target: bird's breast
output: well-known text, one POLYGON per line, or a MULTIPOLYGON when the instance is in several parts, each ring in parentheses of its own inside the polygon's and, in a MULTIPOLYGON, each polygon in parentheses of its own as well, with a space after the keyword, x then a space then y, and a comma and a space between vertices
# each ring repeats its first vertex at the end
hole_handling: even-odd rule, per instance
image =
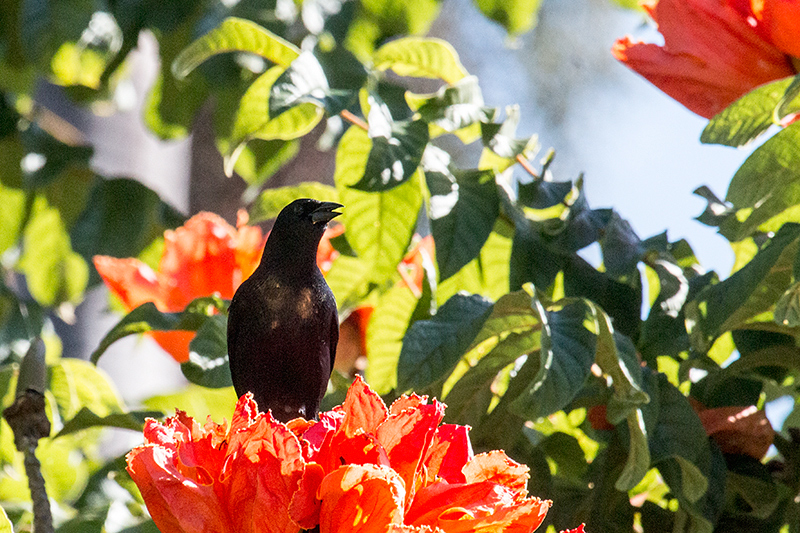
POLYGON ((270 311, 269 328, 274 329, 281 326, 285 326, 288 317, 298 321, 298 327, 304 322, 316 320, 319 312, 325 307, 320 305, 326 298, 326 294, 313 285, 309 286, 297 287, 285 282, 272 281, 272 283, 267 283, 262 293, 265 299, 266 308, 270 311))

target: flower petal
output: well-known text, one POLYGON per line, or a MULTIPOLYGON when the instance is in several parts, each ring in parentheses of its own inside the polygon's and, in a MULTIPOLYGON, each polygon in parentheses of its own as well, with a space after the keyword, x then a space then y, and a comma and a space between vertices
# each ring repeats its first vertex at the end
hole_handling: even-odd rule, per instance
POLYGON ((795 0, 764 0, 757 3, 762 4, 762 10, 759 17, 760 21, 764 26, 767 34, 776 47, 785 53, 794 57, 800 57, 800 4, 795 0))
POLYGON ((319 522, 320 516, 321 502, 317 498, 317 493, 322 482, 325 476, 325 472, 321 466, 315 463, 308 463, 305 468, 297 490, 293 495, 289 507, 289 515, 301 528, 308 529, 314 528, 319 522))
POLYGON ((423 469, 423 460, 433 439, 437 429, 444 416, 444 405, 436 400, 431 404, 420 404, 389 415, 377 430, 377 439, 386 451, 391 466, 401 477, 405 483, 408 505, 417 487, 417 478, 423 469))
POLYGON ((405 493, 402 480, 392 469, 383 466, 369 465, 347 465, 339 468, 325 477, 318 491, 319 498, 322 502, 320 514, 320 533, 384 533, 390 524, 398 524, 402 522, 405 493))
POLYGON ((236 259, 237 238, 238 232, 220 217, 212 213, 202 212, 189 219, 183 226, 171 231, 165 232, 165 249, 159 265, 159 271, 168 284, 167 303, 171 311, 182 309, 195 298, 217 293, 223 298, 231 299, 236 289, 243 280, 236 259))
POLYGON ((791 75, 794 71, 785 55, 762 37, 748 22, 737 9, 723 0, 651 0, 645 4, 664 38, 664 46, 632 42, 627 36, 617 41, 611 51, 615 57, 695 113, 709 119, 744 94, 762 84, 791 75))
POLYGON ((129 311, 146 302, 153 302, 159 310, 166 311, 166 296, 165 291, 156 274, 151 268, 136 258, 119 259, 114 257, 97 255, 93 257, 94 266, 110 291, 120 299, 125 307, 129 311))
POLYGON ((386 419, 388 412, 385 404, 378 394, 373 391, 363 380, 360 376, 357 376, 348 390, 343 406, 345 415, 340 429, 350 436, 360 431, 374 434, 380 424, 386 419))
POLYGON ((523 496, 527 493, 526 488, 529 477, 529 468, 512 460, 501 449, 477 455, 462 469, 467 483, 474 483, 484 481, 488 481, 502 485, 523 496))
POLYGON ((162 533, 234 533, 227 514, 212 486, 199 484, 183 476, 175 466, 175 453, 163 447, 151 444, 135 448, 127 456, 127 470, 138 487, 147 506, 148 510, 156 525, 162 533))
POLYGON ((461 469, 475 456, 468 436, 469 427, 452 424, 444 424, 437 429, 432 443, 425 459, 427 478, 426 484, 431 484, 438 476, 450 483, 463 483, 467 481, 461 469))
POLYGON ((448 533, 487 532, 527 533, 537 528, 543 520, 552 502, 535 498, 517 498, 513 491, 501 485, 486 481, 481 483, 459 484, 437 483, 420 489, 405 517, 405 524, 417 526, 427 525, 440 528, 448 533))
MULTIPOLYGON (((290 518, 288 509, 293 495, 297 488, 305 466, 298 438, 284 425, 277 421, 269 414, 260 413, 248 426, 231 433, 227 459, 221 476, 227 506, 231 511, 231 520, 238 533, 295 533, 299 526, 290 518)), ((243 411, 247 414, 249 406, 245 403, 243 411)))

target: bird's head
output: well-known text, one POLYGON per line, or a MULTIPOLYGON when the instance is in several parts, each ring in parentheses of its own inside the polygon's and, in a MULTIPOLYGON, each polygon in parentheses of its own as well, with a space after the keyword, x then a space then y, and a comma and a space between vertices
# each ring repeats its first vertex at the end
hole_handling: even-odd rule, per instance
POLYGON ((269 241, 281 242, 281 246, 289 246, 298 252, 302 249, 313 249, 313 253, 316 254, 316 249, 329 221, 342 214, 334 210, 344 206, 333 202, 323 202, 313 199, 298 199, 285 206, 279 214, 270 234, 269 241))

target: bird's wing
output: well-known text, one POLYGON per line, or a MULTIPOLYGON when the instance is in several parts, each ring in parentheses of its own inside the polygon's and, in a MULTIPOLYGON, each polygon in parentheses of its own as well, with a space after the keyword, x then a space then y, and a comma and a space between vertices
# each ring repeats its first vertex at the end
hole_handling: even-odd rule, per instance
POLYGON ((330 367, 332 373, 333 371, 336 351, 338 342, 339 334, 339 327, 338 316, 336 312, 332 312, 330 319, 330 342, 329 346, 330 360, 330 367))

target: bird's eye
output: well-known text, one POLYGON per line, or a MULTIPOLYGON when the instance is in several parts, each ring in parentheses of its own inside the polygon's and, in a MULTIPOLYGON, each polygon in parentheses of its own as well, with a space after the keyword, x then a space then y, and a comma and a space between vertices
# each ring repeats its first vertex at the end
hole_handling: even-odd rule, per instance
POLYGON ((293 208, 295 215, 300 216, 303 214, 303 207, 300 205, 295 205, 293 208))

